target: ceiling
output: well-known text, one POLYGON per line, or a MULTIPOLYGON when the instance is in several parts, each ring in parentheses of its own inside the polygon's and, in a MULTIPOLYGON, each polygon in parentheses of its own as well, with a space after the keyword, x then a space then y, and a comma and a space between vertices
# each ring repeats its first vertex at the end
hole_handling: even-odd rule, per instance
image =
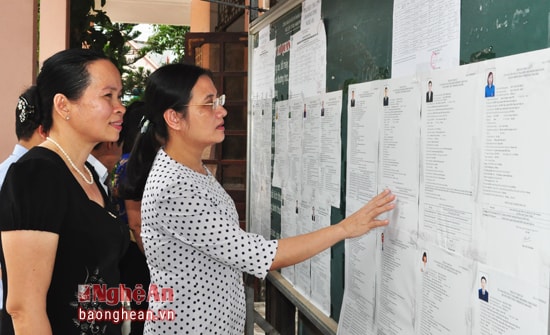
MULTIPOLYGON (((170 25, 190 25, 191 0, 106 0, 106 5, 102 8, 113 22, 134 23, 165 24, 170 25)), ((96 0, 96 6, 99 8, 97 4, 100 1, 96 0)))

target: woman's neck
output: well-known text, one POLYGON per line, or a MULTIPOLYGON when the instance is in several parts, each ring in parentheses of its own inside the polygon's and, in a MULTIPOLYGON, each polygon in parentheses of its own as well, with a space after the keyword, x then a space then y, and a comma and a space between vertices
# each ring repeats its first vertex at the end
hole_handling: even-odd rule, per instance
POLYGON ((198 173, 207 174, 207 172, 203 164, 202 159, 202 150, 190 150, 187 148, 183 150, 181 149, 183 146, 174 145, 169 143, 167 143, 164 148, 164 151, 173 159, 179 163, 182 164, 198 173))
POLYGON ((87 160, 90 153, 94 145, 93 143, 88 143, 90 144, 83 143, 75 138, 71 138, 70 136, 63 136, 61 133, 52 131, 50 132, 48 137, 54 141, 44 141, 41 145, 58 153, 63 156, 65 155, 62 151, 66 153, 77 167, 82 168, 87 160))

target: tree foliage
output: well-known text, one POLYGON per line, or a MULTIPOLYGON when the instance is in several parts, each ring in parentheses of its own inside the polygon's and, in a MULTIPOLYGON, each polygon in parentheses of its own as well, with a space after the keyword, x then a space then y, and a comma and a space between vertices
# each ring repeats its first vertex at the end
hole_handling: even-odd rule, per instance
MULTIPOLYGON (((139 97, 143 92, 146 80, 151 73, 142 67, 134 68, 130 66, 150 52, 162 54, 166 51, 172 51, 176 56, 175 62, 181 62, 185 54, 185 35, 189 30, 189 26, 154 25, 154 33, 148 39, 144 47, 133 53, 128 41, 136 40, 142 33, 133 29, 137 24, 112 23, 106 12, 95 7, 95 0, 76 0, 70 2, 70 48, 88 48, 101 51, 111 58, 122 75, 123 85, 125 96, 139 97)), ((101 9, 105 6, 106 0, 101 0, 101 9)))
MULTIPOLYGON (((112 23, 105 11, 95 8, 95 0, 79 0, 71 2, 70 33, 70 48, 86 48, 101 51, 110 58, 117 67, 122 75, 123 81, 123 88, 126 96, 132 94, 136 87, 144 87, 144 83, 148 74, 143 69, 136 71, 132 70, 129 66, 144 56, 139 54, 127 57, 131 49, 127 42, 138 38, 141 33, 133 30, 136 24, 130 24, 112 23)), ((101 5, 103 8, 106 0, 101 0, 101 5)))
POLYGON ((131 97, 129 102, 137 99, 139 100, 143 94, 145 88, 145 84, 147 79, 151 73, 149 70, 145 70, 143 67, 139 67, 135 69, 127 69, 123 76, 123 81, 124 91, 128 93, 126 94, 131 97))
MULTIPOLYGON (((130 50, 126 42, 136 39, 141 33, 137 31, 133 31, 135 24, 126 24, 112 23, 105 11, 95 8, 95 4, 94 0, 79 0, 77 1, 71 1, 71 20, 70 48, 88 48, 104 52, 109 57, 113 60, 122 73, 124 70, 124 66, 129 65, 127 55, 130 50)), ((105 6, 105 0, 102 0, 101 5, 105 6)))
POLYGON ((154 25, 154 33, 147 39, 147 44, 143 49, 144 52, 154 52, 160 54, 168 50, 173 52, 176 56, 175 62, 182 62, 185 55, 185 36, 188 31, 189 33, 190 26, 154 25))

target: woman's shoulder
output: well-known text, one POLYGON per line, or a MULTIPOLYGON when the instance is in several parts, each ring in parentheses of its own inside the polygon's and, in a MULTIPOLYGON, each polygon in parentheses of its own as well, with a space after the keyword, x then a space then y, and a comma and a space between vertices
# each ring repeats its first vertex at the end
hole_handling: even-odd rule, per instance
POLYGON ((161 149, 157 155, 155 161, 148 177, 147 184, 154 184, 158 187, 164 190, 170 190, 177 189, 182 192, 196 192, 207 187, 204 181, 209 177, 201 175, 190 169, 184 165, 179 163, 172 158, 161 149))
POLYGON ((64 163, 62 158, 58 154, 51 150, 44 147, 39 146, 35 146, 27 151, 16 163, 20 163, 38 161, 42 162, 43 164, 52 165, 63 165, 64 163))
POLYGON ((160 149, 155 158, 153 164, 149 173, 148 179, 163 180, 169 180, 178 175, 178 163, 168 156, 164 150, 160 149))
POLYGON ((63 160, 54 152, 45 148, 36 146, 32 148, 14 163, 12 169, 14 170, 13 174, 17 175, 23 173, 28 178, 43 178, 47 176, 52 177, 57 175, 58 176, 66 172, 66 166, 63 160))
POLYGON ((40 197, 45 201, 54 200, 63 194, 67 195, 74 191, 74 183, 71 182, 72 174, 61 157, 51 150, 41 147, 35 147, 31 149, 16 162, 12 164, 5 180, 2 191, 6 190, 6 194, 28 196, 28 190, 40 197), (46 194, 50 196, 43 196, 46 194))
POLYGON ((175 179, 183 176, 187 177, 191 177, 196 173, 184 165, 180 163, 175 160, 170 156, 162 149, 160 149, 155 158, 151 171, 150 175, 157 174, 163 177, 170 179, 175 179))
POLYGON ((23 229, 42 230, 54 232, 58 232, 60 220, 68 205, 69 201, 72 197, 74 188, 68 181, 68 177, 72 176, 62 159, 54 152, 42 147, 34 147, 11 166, 3 186, 0 192, 0 201, 2 205, 0 211, 2 217, 4 230, 23 229))

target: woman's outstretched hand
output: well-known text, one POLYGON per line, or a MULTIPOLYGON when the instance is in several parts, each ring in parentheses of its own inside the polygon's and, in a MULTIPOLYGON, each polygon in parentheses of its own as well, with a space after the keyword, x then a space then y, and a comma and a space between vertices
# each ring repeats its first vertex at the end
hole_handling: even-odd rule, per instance
POLYGON ((343 239, 356 237, 365 234, 373 228, 387 225, 389 220, 378 220, 377 216, 394 208, 396 204, 392 203, 395 197, 388 189, 375 197, 363 207, 353 214, 343 220, 339 223, 308 233, 296 236, 284 238, 279 240, 276 254, 271 267, 272 270, 299 263, 316 255, 320 252, 332 246, 343 239))
POLYGON ((369 232, 371 229, 387 225, 390 220, 378 220, 377 217, 383 213, 393 209, 395 205, 394 201, 395 197, 390 190, 385 190, 373 198, 363 207, 351 215, 340 222, 340 224, 346 232, 348 238, 358 237, 369 232))

